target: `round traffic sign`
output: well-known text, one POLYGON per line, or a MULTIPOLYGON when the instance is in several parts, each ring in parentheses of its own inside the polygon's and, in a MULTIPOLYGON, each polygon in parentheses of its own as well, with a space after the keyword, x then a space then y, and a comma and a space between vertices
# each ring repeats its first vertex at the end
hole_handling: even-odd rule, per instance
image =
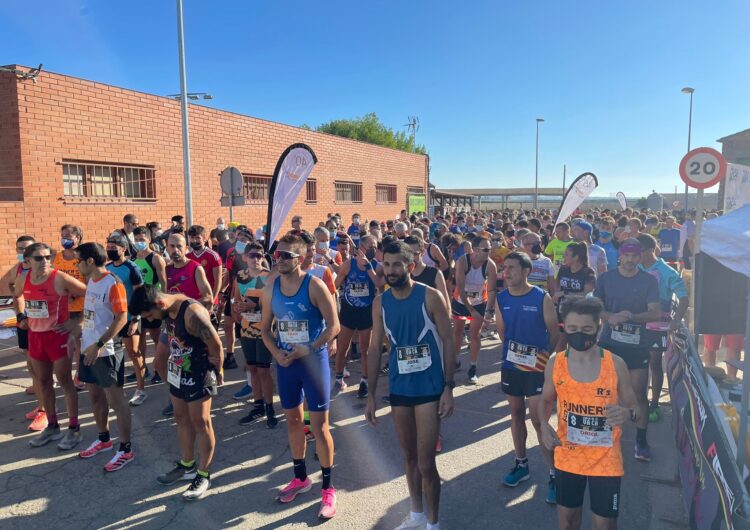
POLYGON ((689 186, 699 189, 705 189, 715 185, 725 177, 727 169, 727 164, 722 154, 713 148, 701 147, 692 150, 683 157, 680 163, 679 170, 682 180, 689 186))
POLYGON ((220 175, 220 185, 223 193, 229 196, 238 196, 242 195, 243 180, 242 173, 235 167, 230 166, 223 170, 220 175))

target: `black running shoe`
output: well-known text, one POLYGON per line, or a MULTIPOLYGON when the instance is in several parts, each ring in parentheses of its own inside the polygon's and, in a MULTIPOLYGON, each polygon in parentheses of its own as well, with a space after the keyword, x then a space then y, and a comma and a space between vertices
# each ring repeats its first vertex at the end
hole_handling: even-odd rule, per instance
POLYGON ((240 425, 249 425, 254 422, 266 415, 265 407, 261 403, 261 405, 252 407, 248 414, 239 420, 240 425))
POLYGON ((158 373, 154 373, 153 377, 151 379, 151 384, 158 384, 162 383, 162 380, 158 373))
POLYGON ((368 386, 366 382, 362 381, 361 380, 357 394, 358 399, 363 399, 367 397, 368 393, 368 386))
POLYGON ((168 405, 162 410, 162 415, 166 417, 170 417, 174 415, 174 412, 173 405, 170 400, 168 405))
POLYGON ((268 429, 272 429, 276 427, 278 423, 278 419, 276 417, 275 412, 272 406, 266 406, 266 415, 267 419, 266 421, 268 429))
POLYGON ((233 354, 229 354, 224 361, 223 366, 224 369, 234 369, 238 368, 238 366, 235 358, 233 354))

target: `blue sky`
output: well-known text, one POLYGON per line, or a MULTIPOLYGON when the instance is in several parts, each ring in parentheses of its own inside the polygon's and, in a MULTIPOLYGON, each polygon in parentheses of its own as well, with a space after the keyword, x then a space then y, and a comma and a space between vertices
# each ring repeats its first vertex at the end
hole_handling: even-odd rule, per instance
MULTIPOLYGON (((461 2, 437 0, 319 1, 184 0, 189 91, 207 91, 214 95, 212 106, 294 125, 312 124, 374 112, 389 126, 402 129, 409 115, 417 115, 422 123, 416 139, 428 147, 432 162, 432 181, 439 187, 504 187, 533 186, 535 117, 545 118, 540 130, 540 186, 561 186, 563 164, 567 164, 569 177, 591 170, 600 178, 599 196, 622 191, 633 197, 683 186, 676 171, 687 144, 688 97, 679 91, 684 86, 695 87, 692 145, 719 147, 715 139, 750 127, 749 71, 748 66, 750 5, 747 1, 631 0, 626 2, 489 0, 461 2)), ((44 64, 46 69, 156 94, 179 92, 174 1, 29 0, 0 3, 0 63, 44 64)))

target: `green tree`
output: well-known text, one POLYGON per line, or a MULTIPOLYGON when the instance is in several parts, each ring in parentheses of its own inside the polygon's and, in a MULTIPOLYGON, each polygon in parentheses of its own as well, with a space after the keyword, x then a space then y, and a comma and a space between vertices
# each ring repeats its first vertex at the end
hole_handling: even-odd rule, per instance
POLYGON ((636 207, 639 208, 644 208, 648 207, 648 202, 646 198, 645 197, 641 197, 636 203, 636 207))
MULTIPOLYGON (((397 132, 381 123, 375 113, 369 113, 362 117, 351 119, 345 119, 333 120, 315 127, 315 131, 325 133, 400 150, 422 154, 427 154, 426 146, 414 143, 414 137, 403 131, 397 132)), ((307 124, 303 124, 301 128, 310 129, 307 124)))

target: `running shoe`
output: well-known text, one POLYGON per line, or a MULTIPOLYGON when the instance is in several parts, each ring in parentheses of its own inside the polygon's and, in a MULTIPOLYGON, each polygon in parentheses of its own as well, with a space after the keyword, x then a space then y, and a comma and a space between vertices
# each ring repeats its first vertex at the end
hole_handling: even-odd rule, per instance
POLYGON ((315 436, 314 435, 308 426, 306 425, 304 429, 306 441, 307 443, 311 442, 315 440, 315 436))
POLYGON ((32 447, 40 447, 52 441, 60 440, 63 436, 60 430, 59 426, 55 427, 48 426, 42 430, 41 433, 32 439, 29 442, 32 447))
POLYGON ((309 492, 312 486, 312 483, 309 477, 308 477, 303 481, 295 477, 289 484, 279 491, 276 497, 276 500, 282 503, 289 503, 293 501, 298 494, 309 492))
POLYGON ((103 442, 97 439, 85 450, 79 453, 79 457, 85 459, 90 458, 101 452, 108 451, 113 449, 113 445, 112 441, 103 442))
POLYGON ((86 384, 79 379, 78 375, 76 375, 73 380, 74 386, 75 387, 77 391, 81 391, 85 390, 86 386, 86 384))
POLYGON ((203 476, 196 473, 196 475, 187 489, 182 495, 185 500, 192 501, 201 499, 210 487, 210 477, 203 476))
POLYGON ((651 462, 651 451, 649 446, 645 445, 641 446, 636 441, 635 448, 635 459, 644 462, 651 462))
POLYGON ((194 480, 197 475, 197 467, 194 463, 190 468, 183 465, 178 461, 173 469, 166 473, 162 474, 157 477, 158 482, 163 485, 171 485, 179 481, 194 480))
POLYGON ((170 400, 167 406, 163 408, 162 413, 163 417, 170 417, 174 415, 174 412, 173 405, 170 400))
POLYGON ((662 415, 661 410, 659 405, 658 404, 655 406, 651 406, 649 410, 649 422, 653 422, 651 423, 657 422, 661 419, 662 415))
POLYGON ((515 487, 521 482, 528 480, 530 476, 528 465, 521 465, 517 462, 516 462, 513 469, 503 478, 503 484, 509 487, 515 487))
POLYGON ((467 373, 469 383, 472 384, 476 384, 478 383, 477 370, 476 365, 471 365, 467 373))
POLYGON ((108 472, 113 472, 119 470, 134 459, 134 454, 132 451, 128 452, 121 451, 117 451, 110 461, 104 466, 104 470, 108 472))
POLYGON ((260 404, 253 407, 248 414, 239 420, 240 425, 248 425, 263 417, 266 413, 264 405, 260 404))
POLYGON ((397 527, 393 530, 426 530, 427 520, 425 514, 420 514, 420 517, 414 518, 410 515, 406 517, 402 523, 397 527))
POLYGON ((359 385, 359 390, 358 388, 357 396, 359 399, 363 399, 367 397, 368 395, 368 385, 365 381, 361 381, 359 385))
POLYGON ((344 381, 343 379, 337 378, 336 379, 333 388, 332 392, 332 396, 337 396, 346 390, 347 386, 348 386, 344 381))
POLYGON ((380 371, 380 373, 384 375, 388 375, 389 373, 389 364, 386 364, 380 371))
POLYGON ((82 440, 82 436, 79 429, 74 430, 68 428, 66 433, 62 440, 57 445, 58 449, 63 450, 69 450, 79 444, 82 440))
POLYGON ((267 418, 266 423, 268 428, 271 429, 275 428, 278 424, 278 420, 276 416, 275 412, 272 406, 266 405, 266 416, 267 418))
POLYGON ((230 369, 236 369, 238 366, 235 358, 233 354, 229 354, 225 359, 223 365, 224 370, 230 369))
POLYGON ((390 399, 390 395, 384 395, 381 399, 382 402, 389 405, 391 401, 390 399))
POLYGON ((158 373, 155 372, 150 382, 152 384, 158 384, 162 383, 162 380, 158 373))
POLYGON ((32 422, 28 427, 29 430, 34 431, 41 431, 45 429, 48 425, 48 419, 45 411, 39 411, 35 416, 32 422))
POLYGON ((240 390, 233 395, 234 399, 239 401, 248 399, 252 394, 252 388, 247 382, 240 390))
POLYGON ((28 420, 34 420, 40 411, 39 407, 36 407, 31 411, 25 414, 25 418, 28 420))
POLYGON ((556 504, 556 479, 554 476, 550 476, 549 480, 548 485, 547 495, 545 501, 549 504, 556 504))
POLYGON ((332 519, 336 514, 336 490, 332 487, 322 490, 322 495, 321 506, 319 512, 318 517, 322 519, 332 519))
POLYGON ((147 394, 144 390, 140 390, 136 389, 133 396, 129 401, 130 406, 140 406, 147 398, 147 394))

